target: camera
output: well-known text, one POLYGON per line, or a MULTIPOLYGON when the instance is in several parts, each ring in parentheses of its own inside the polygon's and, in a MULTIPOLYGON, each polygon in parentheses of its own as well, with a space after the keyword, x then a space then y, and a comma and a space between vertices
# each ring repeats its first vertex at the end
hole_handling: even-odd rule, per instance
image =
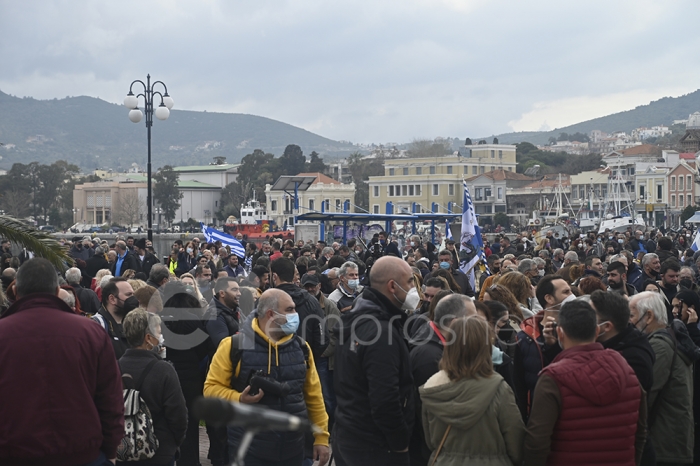
POLYGON ((261 370, 256 371, 252 370, 248 379, 248 385, 251 387, 249 393, 250 395, 254 396, 258 394, 261 388, 266 395, 274 395, 278 397, 283 398, 289 394, 290 390, 288 383, 284 382, 280 382, 268 376, 261 370))

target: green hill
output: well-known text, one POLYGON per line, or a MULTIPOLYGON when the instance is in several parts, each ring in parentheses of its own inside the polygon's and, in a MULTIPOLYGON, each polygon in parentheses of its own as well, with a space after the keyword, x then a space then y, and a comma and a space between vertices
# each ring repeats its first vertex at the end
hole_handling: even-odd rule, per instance
MULTIPOLYGON (((30 98, 17 98, 0 92, 0 142, 5 143, 0 148, 0 168, 9 169, 14 162, 28 163, 34 161, 49 163, 61 159, 77 164, 85 171, 101 168, 125 169, 136 163, 145 168, 147 156, 147 133, 144 120, 135 125, 128 118, 128 110, 123 106, 90 97, 72 97, 63 99, 41 100, 30 98)), ((280 156, 288 144, 298 144, 307 155, 314 151, 328 158, 351 153, 356 149, 352 144, 334 141, 294 126, 270 119, 251 115, 187 111, 174 109, 167 121, 154 120, 152 131, 152 157, 154 169, 166 164, 177 165, 207 164, 216 156, 226 156, 228 162, 236 162, 256 148, 280 156)))
MULTIPOLYGON (((570 134, 578 132, 587 133, 595 129, 610 133, 617 131, 624 131, 628 133, 635 128, 662 125, 670 126, 674 120, 687 119, 689 115, 700 110, 700 90, 678 97, 666 97, 631 110, 597 118, 547 132, 518 132, 496 135, 500 143, 511 144, 526 141, 535 144, 546 144, 551 136, 556 138, 562 132, 570 134)), ((494 136, 490 136, 484 139, 490 142, 494 136)))

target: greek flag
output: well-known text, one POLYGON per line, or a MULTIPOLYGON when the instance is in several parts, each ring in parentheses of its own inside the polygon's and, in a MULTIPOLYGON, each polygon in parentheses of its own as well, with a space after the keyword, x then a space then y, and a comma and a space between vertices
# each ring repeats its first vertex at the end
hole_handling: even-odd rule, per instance
POLYGON ((449 219, 447 222, 446 220, 445 231, 445 237, 448 241, 449 240, 453 239, 450 228, 449 223, 449 219))
POLYGON ((694 251, 698 251, 700 248, 700 228, 698 228, 698 231, 697 231, 693 242, 691 246, 689 247, 694 251))
POLYGON ((463 182, 464 191, 463 200, 463 207, 462 222, 460 244, 460 270, 468 276, 473 290, 476 290, 474 268, 478 263, 482 256, 483 252, 483 243, 480 230, 469 191, 465 180, 463 182))
POLYGON ((245 250, 240 242, 231 236, 214 228, 205 226, 201 221, 200 223, 202 232, 204 235, 207 241, 212 243, 220 240, 223 246, 229 246, 232 254, 234 254, 240 258, 245 258, 245 250))

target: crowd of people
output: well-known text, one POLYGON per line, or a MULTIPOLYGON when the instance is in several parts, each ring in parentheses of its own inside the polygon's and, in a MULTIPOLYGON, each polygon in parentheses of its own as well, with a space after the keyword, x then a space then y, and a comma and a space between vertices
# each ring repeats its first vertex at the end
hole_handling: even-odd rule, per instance
MULTIPOLYGON (((633 231, 560 237, 555 231, 527 232, 483 241, 486 261, 466 273, 460 269, 459 245, 450 239, 440 247, 417 235, 401 241, 382 231, 366 242, 351 238, 347 244, 272 240, 257 245, 238 235, 246 253, 239 258, 225 245, 200 240, 175 241, 162 263, 149 240, 118 237, 113 244, 90 237, 75 237, 69 248, 72 265, 60 274, 50 263, 24 250, 14 255, 9 241, 1 242, 0 390, 4 423, 0 435, 0 464, 105 465, 115 463, 125 430, 123 388, 137 387, 150 412, 157 447, 144 459, 123 464, 198 466, 200 424, 191 407, 202 395, 296 415, 316 425, 314 432, 258 432, 247 447, 245 465, 321 465, 381 465, 693 464, 697 460, 695 366, 700 357, 699 309, 700 253, 691 249, 691 231, 674 232, 633 231)), ((245 439, 245 427, 206 425, 212 465, 230 464, 245 439)))

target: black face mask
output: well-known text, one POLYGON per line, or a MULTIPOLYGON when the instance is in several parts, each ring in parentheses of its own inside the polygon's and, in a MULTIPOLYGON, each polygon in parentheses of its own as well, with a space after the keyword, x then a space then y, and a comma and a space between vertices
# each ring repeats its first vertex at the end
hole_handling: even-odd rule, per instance
POLYGON ((683 278, 685 279, 681 279, 679 283, 681 287, 688 288, 686 289, 691 289, 693 284, 692 280, 687 278, 683 278))
POLYGON ((132 296, 121 302, 123 304, 117 308, 117 313, 123 318, 130 312, 135 309, 139 307, 140 304, 137 298, 132 296))

